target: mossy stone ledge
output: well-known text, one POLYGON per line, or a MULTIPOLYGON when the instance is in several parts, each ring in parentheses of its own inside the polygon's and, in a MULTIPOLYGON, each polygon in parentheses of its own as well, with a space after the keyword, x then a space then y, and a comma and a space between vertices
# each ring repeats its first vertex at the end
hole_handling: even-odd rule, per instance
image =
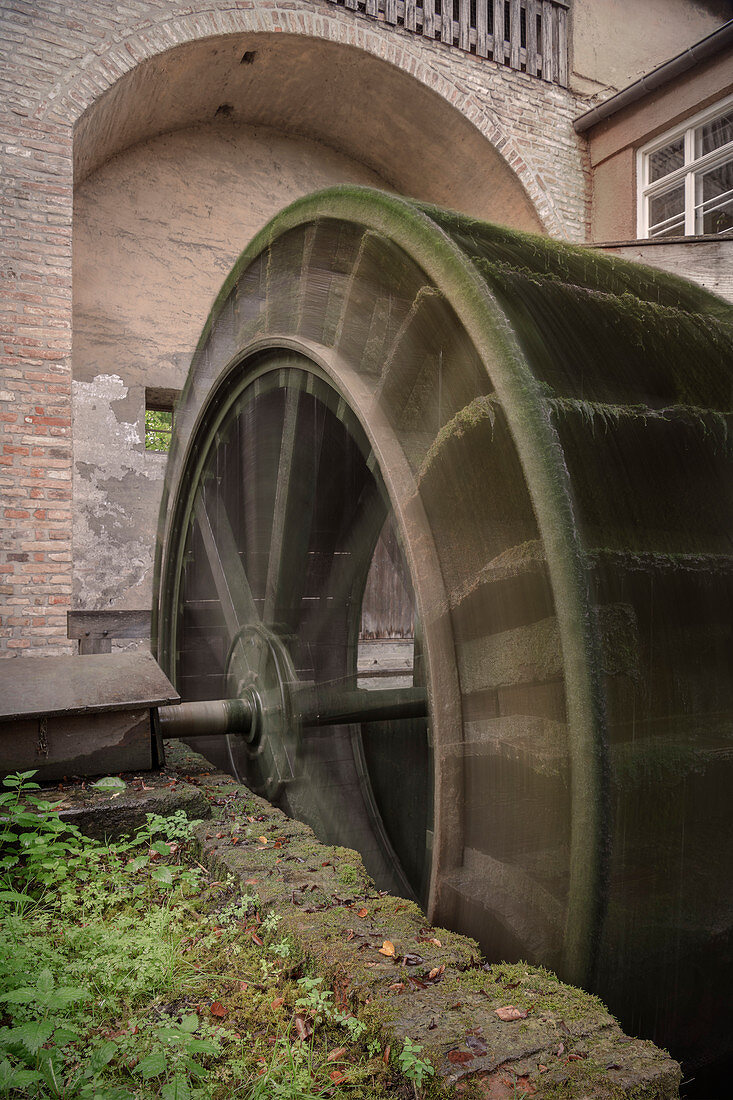
POLYGON ((522 963, 486 963, 473 939, 431 926, 415 903, 376 891, 356 851, 320 844, 309 827, 291 819, 178 742, 167 745, 168 767, 179 776, 178 788, 185 783, 196 787, 212 806, 212 816, 196 825, 201 860, 218 875, 232 875, 246 893, 256 891, 263 911, 274 910, 281 917, 277 933, 289 935, 304 958, 378 1032, 383 1042, 399 1045, 406 1036, 421 1044, 436 1068, 436 1093, 500 1097, 526 1094, 538 1098, 632 1098, 636 1100, 663 1100, 679 1095, 680 1066, 651 1042, 627 1037, 597 998, 561 982, 548 971, 522 963), (519 1010, 520 1018, 503 1021, 496 1011, 510 1006, 519 1010))

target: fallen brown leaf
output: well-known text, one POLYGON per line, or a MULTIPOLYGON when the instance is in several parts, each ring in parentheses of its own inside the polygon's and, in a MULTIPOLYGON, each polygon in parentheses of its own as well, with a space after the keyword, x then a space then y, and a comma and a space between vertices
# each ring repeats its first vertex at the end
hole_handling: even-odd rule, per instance
POLYGON ((274 1009, 281 1007, 284 1002, 284 997, 278 997, 271 1002, 271 1008, 274 1009))
POLYGON ((427 977, 429 981, 434 981, 444 973, 445 969, 445 964, 442 964, 441 966, 433 968, 429 972, 427 977))
POLYGON ((385 1064, 388 1064, 389 1062, 391 1051, 391 1045, 387 1045, 382 1055, 382 1059, 385 1064))
POLYGON ((468 1051, 450 1050, 447 1055, 448 1060, 453 1064, 465 1064, 474 1059, 475 1055, 468 1051))
POLYGON ((228 1011, 222 1003, 218 1001, 212 1003, 210 1008, 211 1014, 219 1018, 223 1018, 228 1015, 228 1011))
POLYGON ((338 1060, 343 1057, 346 1052, 346 1048, 341 1047, 333 1050, 328 1054, 327 1058, 327 1062, 330 1062, 338 1060))
POLYGON ((487 1045, 482 1036, 475 1034, 467 1033, 466 1038, 466 1044, 473 1053, 477 1056, 479 1056, 487 1054, 487 1045))
POLYGON ((361 918, 365 918, 368 914, 368 909, 365 907, 363 907, 359 910, 357 915, 361 918))
POLYGON ((413 988, 425 989, 428 988, 427 983, 416 977, 409 975, 408 980, 413 988))
POLYGON ((294 1018, 294 1025, 298 1034, 298 1038, 302 1041, 306 1041, 313 1034, 313 1027, 308 1023, 303 1015, 297 1014, 294 1018))
POLYGON ((258 841, 264 845, 268 844, 268 839, 264 836, 260 836, 259 838, 258 836, 258 841))
POLYGON ((330 1071, 329 1076, 332 1081, 335 1085, 339 1085, 346 1079, 346 1075, 341 1071, 336 1069, 337 1070, 330 1071))
POLYGON ((528 1015, 528 1011, 522 1010, 512 1006, 504 1006, 495 1010, 495 1014, 503 1021, 508 1022, 526 1018, 528 1015))
POLYGON ((397 982, 392 984, 387 988, 391 991, 397 992, 401 992, 405 987, 404 982, 397 982))
POLYGON ((392 942, 386 939, 383 943, 382 947, 378 949, 380 953, 388 957, 395 957, 395 948, 392 942))

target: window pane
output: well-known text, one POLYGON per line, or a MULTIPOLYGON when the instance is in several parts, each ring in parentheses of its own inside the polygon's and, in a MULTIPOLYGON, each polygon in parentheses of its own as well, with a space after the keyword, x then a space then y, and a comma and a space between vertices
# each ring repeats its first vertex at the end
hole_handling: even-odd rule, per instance
POLYGON ((649 155, 649 183, 653 182, 667 175, 684 164, 684 138, 683 136, 657 150, 649 155))
POLYGON ((733 157, 731 160, 696 175, 696 204, 707 203, 724 195, 733 188, 733 157))
POLYGON ((731 230, 731 212, 733 205, 733 159, 697 174, 695 182, 696 194, 696 233, 723 233, 731 230))
POLYGON ((685 236, 685 229, 684 216, 671 223, 666 223, 661 227, 652 227, 649 232, 649 236, 654 238, 661 237, 678 237, 685 236))
POLYGON ((649 218, 650 230, 661 223, 676 216, 681 217, 684 224, 685 192, 684 185, 681 184, 664 193, 650 198, 649 203, 649 218))
POLYGON ((733 230, 733 197, 725 202, 719 205, 716 209, 704 212, 701 221, 701 225, 697 232, 709 234, 718 234, 731 233, 733 230))
POLYGON ((700 157, 715 149, 722 147, 733 140, 733 111, 730 111, 696 129, 696 156, 700 157))

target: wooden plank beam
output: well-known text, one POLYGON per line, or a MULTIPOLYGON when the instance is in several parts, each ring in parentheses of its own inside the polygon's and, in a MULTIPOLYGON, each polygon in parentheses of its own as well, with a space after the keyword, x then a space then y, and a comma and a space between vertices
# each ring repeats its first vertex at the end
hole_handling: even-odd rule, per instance
POLYGON ((563 7, 556 7, 557 31, 557 56, 556 67, 557 83, 566 88, 569 82, 568 63, 567 18, 567 10, 563 7))
POLYGON ((488 4, 489 0, 477 0, 476 9, 476 51, 477 55, 484 58, 488 57, 489 48, 488 21, 488 4))
POLYGON ((423 35, 433 40, 435 36, 435 9, 434 0, 423 0, 423 35))
POLYGON ((405 0, 404 13, 404 25, 406 30, 413 32, 417 30, 416 11, 416 0, 405 0))
POLYGON ((520 67, 521 25, 521 19, 520 0, 510 0, 510 66, 517 71, 520 67))
POLYGON ((554 8, 550 0, 542 0, 542 78, 552 83, 554 79, 553 34, 553 22, 554 8))
MULTIPOLYGON (((83 641, 95 640, 100 641, 115 639, 137 639, 146 637, 150 633, 151 617, 151 610, 125 610, 104 609, 100 610, 80 610, 67 612, 67 638, 83 641)), ((109 649, 93 651, 96 652, 109 652, 109 649)))
POLYGON ((493 60, 504 65, 504 47, 505 37, 504 32, 505 28, 504 11, 504 6, 505 0, 493 0, 493 60))
POLYGON ((533 76, 537 77, 537 0, 526 0, 525 11, 526 9, 526 72, 533 76))
POLYGON ((458 44, 460 48, 468 52, 470 48, 470 0, 460 0, 459 7, 459 37, 458 44))

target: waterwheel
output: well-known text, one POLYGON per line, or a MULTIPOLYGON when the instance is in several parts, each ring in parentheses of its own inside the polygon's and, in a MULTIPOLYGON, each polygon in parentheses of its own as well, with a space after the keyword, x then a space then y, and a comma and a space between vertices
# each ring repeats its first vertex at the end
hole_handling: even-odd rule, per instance
POLYGON ((416 898, 432 920, 476 936, 491 958, 528 959, 601 993, 626 1026, 697 1062, 723 1057, 729 1041, 720 1007, 731 983, 733 895, 731 817, 731 497, 729 420, 733 343, 730 307, 687 283, 606 257, 363 189, 344 187, 301 200, 279 215, 242 254, 211 311, 178 408, 161 515, 154 630, 160 662, 185 699, 236 699, 247 705, 247 730, 229 734, 218 748, 229 771, 315 828, 321 839, 358 848, 379 886, 416 898), (401 666, 369 678, 363 641, 376 562, 386 562, 410 623, 401 666))

